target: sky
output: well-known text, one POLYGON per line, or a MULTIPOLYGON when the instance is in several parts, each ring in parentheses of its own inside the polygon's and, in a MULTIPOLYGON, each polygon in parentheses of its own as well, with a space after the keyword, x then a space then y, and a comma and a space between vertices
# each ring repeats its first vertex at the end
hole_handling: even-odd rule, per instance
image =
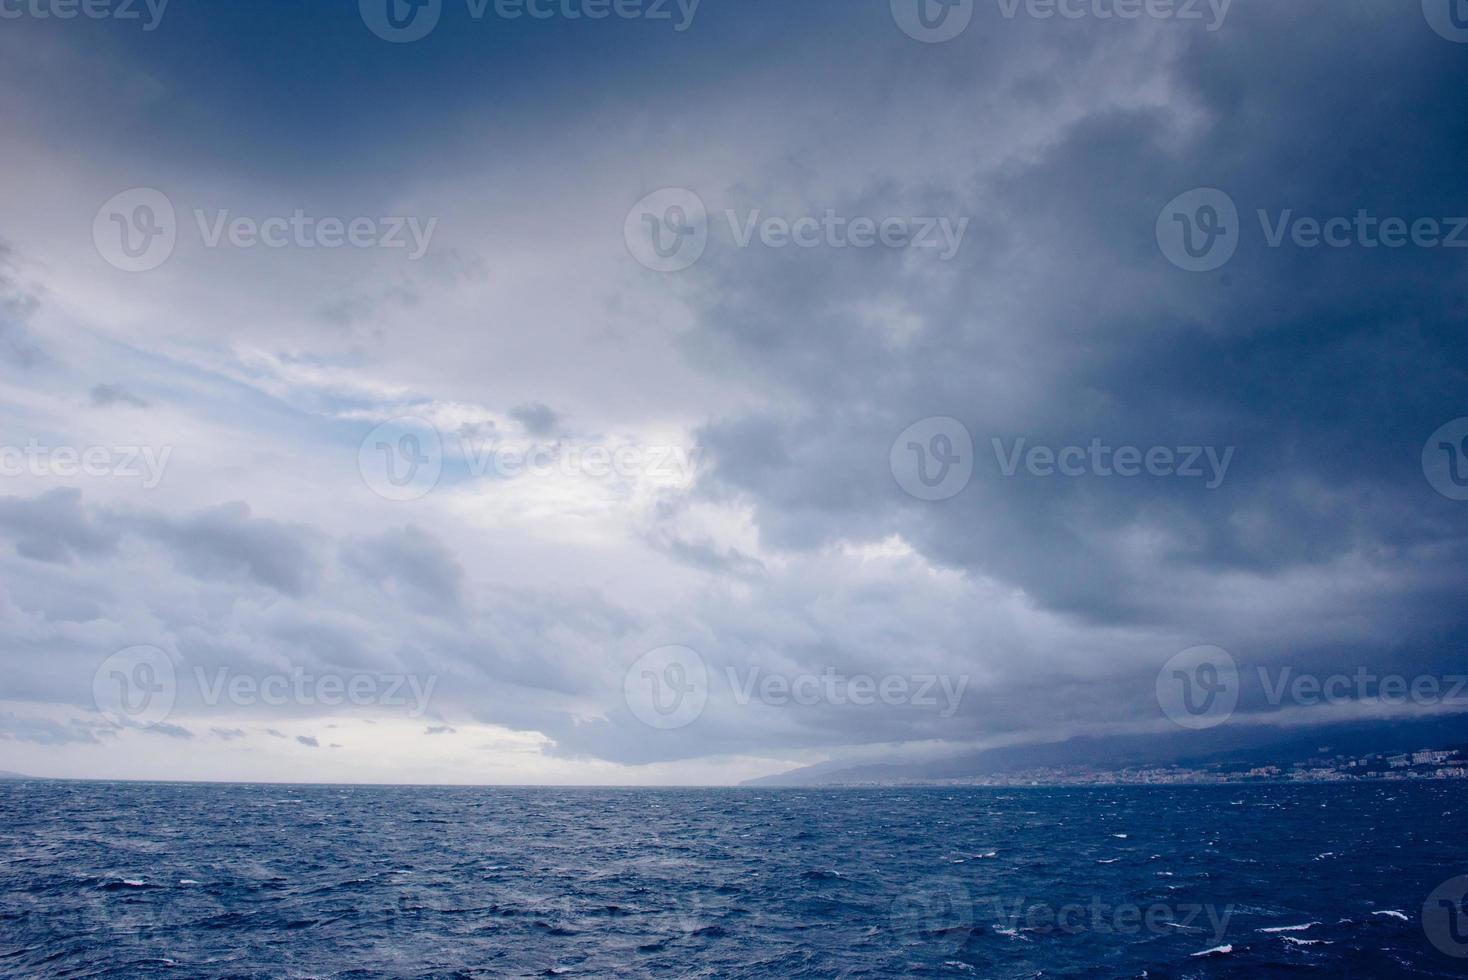
POLYGON ((1293 726, 1468 710, 1450 691, 1465 667, 1468 512, 1468 219, 1467 12, 1449 0, 806 0, 324 0, 320 3, 0 0, 0 769, 67 777, 496 784, 725 784, 833 760, 916 760, 992 746, 1227 724, 1293 726), (1418 683, 1423 696, 1383 696, 1385 676, 1418 683), (1351 677, 1323 698, 1293 680, 1351 677))

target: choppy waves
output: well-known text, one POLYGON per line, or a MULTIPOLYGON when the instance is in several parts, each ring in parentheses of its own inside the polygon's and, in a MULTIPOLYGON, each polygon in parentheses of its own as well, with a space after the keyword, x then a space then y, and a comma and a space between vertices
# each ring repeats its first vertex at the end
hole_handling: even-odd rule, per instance
POLYGON ((1321 976, 1461 975, 1464 967, 1428 944, 1419 920, 1424 898, 1445 879, 1468 871, 1461 792, 1450 787, 1275 786, 1218 788, 1050 790, 576 790, 308 787, 16 782, 0 784, 0 971, 9 976, 367 977, 582 976, 754 976, 1213 977, 1311 970, 1321 976))

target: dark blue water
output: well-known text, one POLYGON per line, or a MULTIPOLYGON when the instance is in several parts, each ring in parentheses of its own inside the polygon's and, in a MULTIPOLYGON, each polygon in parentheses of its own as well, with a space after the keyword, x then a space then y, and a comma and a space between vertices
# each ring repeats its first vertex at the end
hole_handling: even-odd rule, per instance
POLYGON ((1452 930, 1429 942, 1423 902, 1443 881, 1468 872, 1465 789, 1449 784, 1054 790, 580 790, 316 787, 0 782, 0 971, 9 976, 365 977, 662 975, 809 977, 931 975, 990 977, 1462 976, 1452 930))

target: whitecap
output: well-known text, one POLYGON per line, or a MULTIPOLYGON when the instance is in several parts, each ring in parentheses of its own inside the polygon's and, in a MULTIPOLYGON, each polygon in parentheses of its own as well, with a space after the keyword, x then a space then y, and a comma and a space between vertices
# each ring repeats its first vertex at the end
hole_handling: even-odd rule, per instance
POLYGON ((1409 916, 1404 912, 1397 910, 1384 910, 1372 912, 1373 915, 1392 917, 1405 922, 1410 921, 1409 916))
POLYGON ((1304 931, 1321 923, 1314 921, 1300 925, 1282 926, 1262 928, 1257 931, 1268 934, 1279 933, 1304 931))
POLYGON ((1227 955, 1233 953, 1233 946, 1228 944, 1189 954, 1193 957, 1200 957, 1218 955, 1227 955))

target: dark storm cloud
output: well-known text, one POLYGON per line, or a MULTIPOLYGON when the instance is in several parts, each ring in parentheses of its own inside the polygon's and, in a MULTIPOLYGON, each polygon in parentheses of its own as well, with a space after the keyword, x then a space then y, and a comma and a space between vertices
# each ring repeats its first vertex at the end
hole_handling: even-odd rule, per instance
POLYGON ((703 440, 717 469, 705 492, 749 495, 765 539, 782 547, 809 548, 849 535, 853 527, 900 530, 937 562, 1002 577, 1056 610, 1103 622, 1176 622, 1167 578, 1180 570, 1268 574, 1366 553, 1386 576, 1406 575, 1409 555, 1456 576, 1462 565, 1447 554, 1413 555, 1463 535, 1467 521, 1426 486, 1418 460, 1426 435, 1464 411, 1463 252, 1267 249, 1257 228, 1256 207, 1326 217, 1368 208, 1380 215, 1443 216, 1468 213, 1468 185, 1459 166, 1468 143, 1464 119, 1444 95, 1468 82, 1468 59, 1432 34, 1413 13, 1313 4, 1236 6, 1226 31, 1188 36, 1171 72, 1177 108, 1193 104, 1207 121, 1193 138, 1180 139, 1169 107, 1083 118, 1036 159, 975 176, 959 205, 1002 252, 970 242, 955 262, 924 277, 898 263, 747 250, 712 268, 703 306, 712 343, 762 374, 783 379, 802 410, 731 418, 709 425, 703 440), (1226 482, 1213 492, 1180 480, 1064 480, 1001 476, 990 440, 1046 444, 1236 447, 1226 482), (1189 275, 1166 263, 1153 240, 1153 223, 1168 198, 1198 185, 1225 188, 1243 212, 1245 245, 1221 274, 1189 275), (886 473, 890 441, 912 421, 939 414, 964 420, 977 442, 975 481, 957 500, 925 505, 905 497, 886 473), (896 348, 849 313, 864 300, 876 305, 901 290, 922 328, 896 348), (1134 563, 1127 532, 1170 531, 1154 562, 1134 563))
MULTIPOLYGON (((621 25, 453 24, 414 49, 376 42, 349 9, 175 11, 169 41, 18 25, 0 51, 34 63, 19 37, 74 38, 74 99, 45 92, 34 70, 9 73, 36 147, 84 130, 91 154, 141 184, 183 160, 201 189, 268 185, 273 199, 373 214, 384 200, 454 205, 483 179, 486 143, 510 175, 505 197, 589 179, 575 152, 565 175, 536 164, 570 144, 605 148, 610 219, 578 224, 584 199, 530 219, 471 201, 486 254, 548 238, 539 256, 613 256, 627 268, 589 287, 686 357, 691 374, 640 391, 657 425, 697 429, 707 465, 693 495, 660 491, 651 510, 610 508, 632 547, 585 514, 598 506, 553 486, 533 519, 486 493, 469 522, 456 485, 421 503, 422 526, 353 508, 333 533, 214 498, 129 510, 71 490, 0 498, 0 530, 22 558, 0 606, 27 659, 80 640, 43 631, 79 618, 102 643, 161 627, 189 666, 327 665, 445 675, 430 719, 472 719, 551 737, 553 755, 634 763, 878 744, 975 742, 998 733, 1053 733, 1156 718, 1155 670, 1183 645, 1221 643, 1247 662, 1358 663, 1405 671, 1457 666, 1468 630, 1460 601, 1468 511, 1428 487, 1419 454, 1433 429, 1468 412, 1467 275, 1462 250, 1267 247, 1255 212, 1448 218, 1468 212, 1468 122, 1454 98, 1468 80, 1468 48, 1438 39, 1411 3, 1239 0, 1218 32, 1157 23, 1005 19, 991 8, 950 44, 918 45, 894 27, 886 3, 711 4, 677 45, 621 25), (619 238, 624 207, 659 183, 684 183, 743 213, 946 216, 971 222, 954 259, 895 249, 737 248, 721 230, 698 265, 675 278, 638 278, 619 238), (729 674, 754 666, 773 672, 973 675, 968 697, 952 717, 897 707, 733 705, 729 674), (1207 447, 1230 455, 1219 481, 1005 476, 992 444, 1207 447), (712 674, 711 705, 696 723, 672 735, 651 731, 622 703, 622 673, 639 653, 668 642, 697 647, 712 674), (913 422, 936 415, 961 419, 977 444, 973 480, 957 498, 927 504, 904 494, 888 466, 894 438, 913 422), (1183 273, 1159 252, 1154 225, 1167 200, 1194 187, 1224 188, 1242 212, 1238 254, 1216 273, 1183 273), (554 577, 589 556, 607 587, 513 587, 521 559, 554 577), (506 555, 473 554, 482 518, 508 528, 506 555)), ((401 312, 436 318, 440 290, 499 328, 535 318, 502 297, 524 269, 452 259, 439 273, 358 281, 300 304, 353 337, 345 352, 217 331, 260 360, 240 366, 219 337, 170 321, 158 333, 261 388, 258 404, 209 378, 162 390, 226 392, 224 415, 264 413, 281 463, 313 473, 323 445, 287 429, 284 401, 355 420, 385 407, 357 389, 413 390, 412 403, 453 418, 508 415, 531 437, 571 439, 560 416, 598 426, 602 387, 529 383, 489 413, 465 404, 485 382, 422 392, 486 351, 427 334, 405 364, 373 358, 401 312)), ((34 294, 0 257, 0 363, 36 364, 34 294)), ((602 341, 622 328, 594 321, 569 353, 613 379, 648 352, 602 341)), ((96 385, 98 407, 141 404, 122 384, 96 385)), ((73 705, 86 696, 85 669, 56 696, 73 705)), ((103 363, 58 391, 120 376, 103 363)), ((88 425, 133 414, 92 411, 88 425)))

